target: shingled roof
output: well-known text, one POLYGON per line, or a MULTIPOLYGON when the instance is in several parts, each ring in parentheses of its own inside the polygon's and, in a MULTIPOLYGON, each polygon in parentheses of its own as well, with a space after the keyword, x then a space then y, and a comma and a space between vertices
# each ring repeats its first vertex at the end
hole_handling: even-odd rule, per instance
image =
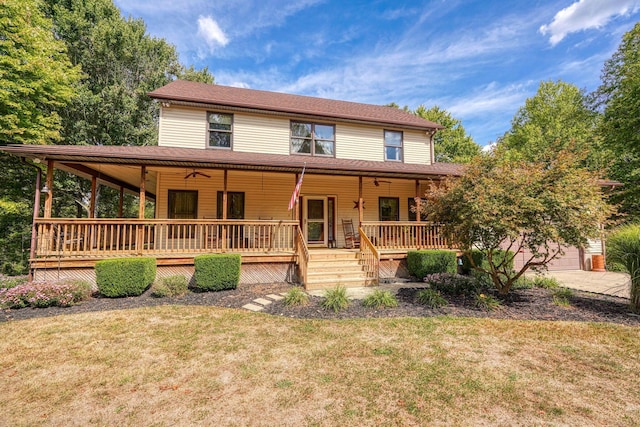
POLYGON ((436 163, 430 165, 408 164, 396 162, 379 162, 360 160, 305 156, 295 156, 227 151, 228 150, 208 150, 187 148, 149 146, 86 146, 64 145, 10 145, 0 146, 0 150, 17 156, 34 159, 38 158, 43 161, 50 160, 61 162, 130 165, 165 166, 176 167, 271 171, 276 172, 298 172, 305 166, 308 173, 313 174, 422 179, 427 179, 445 176, 459 176, 464 169, 460 164, 436 163))
POLYGON ((161 100, 199 103, 214 106, 244 108, 269 112, 285 113, 304 116, 315 116, 330 119, 337 119, 418 129, 428 131, 444 128, 440 125, 424 119, 397 108, 289 94, 193 82, 177 80, 149 93, 150 97, 161 100))

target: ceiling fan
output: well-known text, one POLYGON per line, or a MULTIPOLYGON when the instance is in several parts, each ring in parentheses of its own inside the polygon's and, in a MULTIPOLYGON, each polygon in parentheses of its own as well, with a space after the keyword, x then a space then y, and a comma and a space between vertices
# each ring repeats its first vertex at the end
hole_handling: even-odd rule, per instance
POLYGON ((373 183, 376 187, 380 186, 380 183, 391 183, 391 181, 383 180, 379 180, 376 178, 375 177, 373 183))
POLYGON ((184 178, 185 179, 192 178, 190 177, 195 177, 198 175, 203 176, 207 178, 211 178, 211 176, 202 172, 198 171, 195 169, 193 169, 193 171, 187 174, 184 178))

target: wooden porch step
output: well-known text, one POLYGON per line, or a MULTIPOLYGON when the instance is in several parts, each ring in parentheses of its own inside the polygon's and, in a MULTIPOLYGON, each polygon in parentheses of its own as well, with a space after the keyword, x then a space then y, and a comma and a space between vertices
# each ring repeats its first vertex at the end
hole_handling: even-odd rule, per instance
POLYGON ((353 277, 351 278, 346 278, 327 277, 311 281, 310 279, 305 285, 305 288, 309 290, 327 289, 331 289, 337 287, 338 285, 346 287, 359 287, 370 286, 372 283, 372 281, 362 277, 358 278, 353 277))

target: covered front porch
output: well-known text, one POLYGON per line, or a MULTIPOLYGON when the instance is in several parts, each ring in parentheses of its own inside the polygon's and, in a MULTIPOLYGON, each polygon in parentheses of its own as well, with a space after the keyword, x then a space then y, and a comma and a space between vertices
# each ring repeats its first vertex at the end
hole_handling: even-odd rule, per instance
POLYGON ((98 260, 117 257, 151 256, 157 259, 159 266, 192 265, 194 256, 206 253, 240 253, 244 264, 291 264, 295 266, 297 281, 305 284, 314 265, 313 254, 319 249, 354 248, 367 284, 378 282, 381 260, 405 258, 408 250, 447 248, 440 225, 427 222, 418 213, 426 188, 442 179, 446 171, 432 165, 383 164, 333 159, 299 158, 294 156, 254 155, 159 147, 41 147, 9 146, 2 149, 47 167, 38 169, 30 261, 33 270, 91 268, 98 260), (91 191, 88 198, 87 218, 52 218, 55 187, 53 169, 61 169, 91 181, 91 191), (121 200, 126 191, 138 197, 138 218, 96 218, 96 191, 101 184, 120 189, 121 200), (355 239, 348 235, 343 222, 353 223, 355 239), (301 191, 291 194, 302 176, 305 171, 301 191), (149 208, 148 200, 154 200, 153 209, 149 208), (45 200, 41 216, 41 196, 45 200))

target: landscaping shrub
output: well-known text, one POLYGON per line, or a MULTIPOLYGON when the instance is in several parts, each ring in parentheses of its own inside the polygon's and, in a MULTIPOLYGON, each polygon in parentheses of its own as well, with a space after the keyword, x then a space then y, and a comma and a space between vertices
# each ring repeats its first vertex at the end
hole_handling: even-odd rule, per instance
MULTIPOLYGON (((462 258, 462 264, 461 268, 462 274, 468 275, 474 270, 469 259, 469 255, 471 257, 476 265, 488 270, 489 268, 488 260, 484 251, 478 250, 473 250, 463 254, 462 258)), ((510 257, 513 256, 513 252, 509 251, 504 251, 500 250, 498 251, 494 251, 494 265, 499 264, 504 258, 508 254, 510 257)), ((513 270, 513 261, 512 259, 508 266, 508 270, 513 270)))
POLYGON ((501 302, 492 296, 482 293, 475 295, 474 302, 476 307, 483 310, 488 311, 493 311, 501 307, 501 302))
POLYGON ((289 290, 286 294, 284 298, 284 305, 289 306, 298 306, 307 305, 309 301, 309 296, 299 287, 294 287, 289 290))
POLYGON ((0 289, 0 306, 8 308, 16 308, 33 307, 42 308, 54 306, 65 307, 69 306, 88 298, 90 294, 90 286, 88 283, 79 281, 65 281, 57 283, 41 282, 24 283, 10 288, 0 289))
POLYGON ((448 273, 455 274, 457 271, 457 260, 456 253, 452 251, 442 250, 422 250, 418 251, 409 251, 407 254, 407 263, 410 274, 420 279, 424 278, 426 275, 438 273, 448 273))
POLYGON ((608 261, 621 267, 629 274, 631 279, 630 300, 631 309, 636 313, 640 313, 640 224, 631 224, 619 228, 613 231, 607 238, 607 249, 606 253, 608 261))
POLYGON ((342 286, 338 285, 335 289, 327 289, 325 292, 325 297, 321 304, 322 307, 328 310, 332 310, 335 312, 345 309, 349 306, 349 301, 346 294, 346 288, 342 286))
POLYGON ((448 301, 443 297, 439 291, 432 289, 422 289, 416 294, 416 299, 419 304, 425 305, 433 309, 439 308, 447 305, 448 301))
POLYGON ((552 277, 536 276, 533 280, 534 286, 537 287, 547 289, 555 289, 560 287, 560 283, 556 279, 552 277))
POLYGON ((571 305, 569 300, 574 294, 572 290, 568 288, 559 288, 553 291, 553 301, 555 305, 566 307, 571 305))
POLYGON ((0 289, 7 289, 15 287, 19 285, 27 284, 27 276, 0 276, 0 289))
POLYGON ((241 256, 237 254, 208 254, 196 256, 194 260, 195 272, 195 289, 201 291, 216 291, 230 289, 236 289, 240 279, 241 256))
POLYGON ((96 280, 99 292, 104 296, 111 297, 139 296, 153 283, 156 273, 156 260, 153 258, 123 258, 121 259, 113 259, 98 261, 95 266, 96 280))
POLYGON ((182 275, 175 275, 161 279, 152 285, 151 292, 151 296, 159 298, 164 297, 175 297, 184 295, 188 290, 188 281, 186 277, 182 275))
POLYGON ((363 306, 370 308, 378 309, 389 308, 397 307, 398 302, 395 296, 388 291, 376 290, 366 297, 362 302, 363 306))
POLYGON ((485 285, 475 278, 456 274, 444 273, 425 275, 424 281, 429 284, 430 288, 444 294, 453 295, 474 295, 485 289, 485 285))

